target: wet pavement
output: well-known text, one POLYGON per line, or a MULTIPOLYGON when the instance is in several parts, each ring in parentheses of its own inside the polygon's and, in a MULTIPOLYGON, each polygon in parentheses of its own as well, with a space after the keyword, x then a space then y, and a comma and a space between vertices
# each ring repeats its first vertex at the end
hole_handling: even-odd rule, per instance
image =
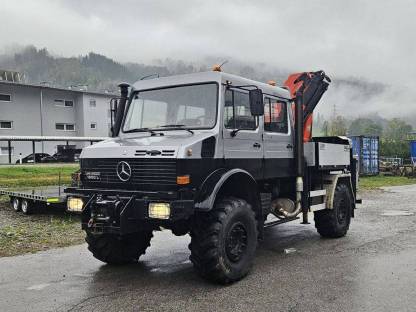
POLYGON ((416 311, 416 205, 416 185, 388 188, 363 194, 363 203, 356 212, 356 216, 346 237, 334 240, 320 238, 313 225, 300 225, 298 221, 271 228, 266 231, 266 238, 259 246, 253 270, 244 280, 226 287, 212 284, 200 279, 194 272, 188 258, 189 237, 175 237, 168 231, 156 233, 151 246, 140 263, 123 267, 106 266, 93 258, 83 245, 9 258, 0 258, 0 311, 332 311, 416 311))

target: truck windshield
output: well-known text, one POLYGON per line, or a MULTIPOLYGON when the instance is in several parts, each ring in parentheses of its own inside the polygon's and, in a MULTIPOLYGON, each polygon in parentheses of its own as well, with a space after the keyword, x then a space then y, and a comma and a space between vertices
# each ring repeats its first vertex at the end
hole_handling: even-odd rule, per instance
POLYGON ((146 131, 159 128, 164 130, 175 129, 197 129, 210 128, 214 127, 216 120, 218 87, 216 83, 207 83, 203 84, 180 86, 150 90, 146 91, 140 91, 133 95, 133 99, 128 108, 123 127, 123 132, 146 131))

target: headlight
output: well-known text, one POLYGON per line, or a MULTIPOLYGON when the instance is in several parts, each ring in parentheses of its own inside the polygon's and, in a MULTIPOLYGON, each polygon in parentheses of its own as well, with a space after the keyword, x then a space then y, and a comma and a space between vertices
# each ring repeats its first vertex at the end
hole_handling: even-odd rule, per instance
POLYGON ((161 219, 169 219, 170 215, 170 204, 168 203, 149 203, 148 212, 150 218, 161 219))
POLYGON ((83 206, 83 200, 80 198, 73 197, 69 197, 67 200, 67 210, 71 212, 82 212, 83 206))

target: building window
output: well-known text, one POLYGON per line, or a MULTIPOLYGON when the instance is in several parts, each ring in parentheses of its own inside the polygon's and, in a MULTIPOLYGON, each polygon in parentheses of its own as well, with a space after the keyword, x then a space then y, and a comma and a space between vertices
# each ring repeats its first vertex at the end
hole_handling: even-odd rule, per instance
POLYGON ((56 106, 67 107, 72 107, 74 106, 74 102, 75 101, 71 100, 55 99, 54 101, 56 106))
POLYGON ((90 99, 89 103, 90 107, 95 108, 96 106, 96 100, 94 99, 90 99))
POLYGON ((13 122, 11 121, 0 121, 0 129, 12 129, 13 127, 13 122))
POLYGON ((6 102, 10 102, 11 100, 11 95, 9 94, 4 94, 0 93, 0 101, 6 102))
POLYGON ((75 131, 75 124, 60 123, 56 123, 56 130, 63 131, 75 131))
POLYGON ((90 122, 90 128, 95 130, 96 128, 97 130, 97 123, 96 122, 92 122, 91 124, 90 122))
MULTIPOLYGON (((0 155, 9 155, 9 148, 7 147, 0 147, 0 155)), ((11 155, 14 155, 14 147, 11 147, 11 155)))

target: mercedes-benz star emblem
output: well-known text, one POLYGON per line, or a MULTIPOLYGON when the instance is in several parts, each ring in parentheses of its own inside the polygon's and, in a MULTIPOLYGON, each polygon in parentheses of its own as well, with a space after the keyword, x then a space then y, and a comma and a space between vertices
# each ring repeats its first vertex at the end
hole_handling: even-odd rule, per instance
POLYGON ((120 180, 124 182, 129 180, 131 176, 132 173, 130 165, 126 162, 124 161, 120 161, 117 166, 116 173, 117 171, 117 176, 118 176, 120 180))

